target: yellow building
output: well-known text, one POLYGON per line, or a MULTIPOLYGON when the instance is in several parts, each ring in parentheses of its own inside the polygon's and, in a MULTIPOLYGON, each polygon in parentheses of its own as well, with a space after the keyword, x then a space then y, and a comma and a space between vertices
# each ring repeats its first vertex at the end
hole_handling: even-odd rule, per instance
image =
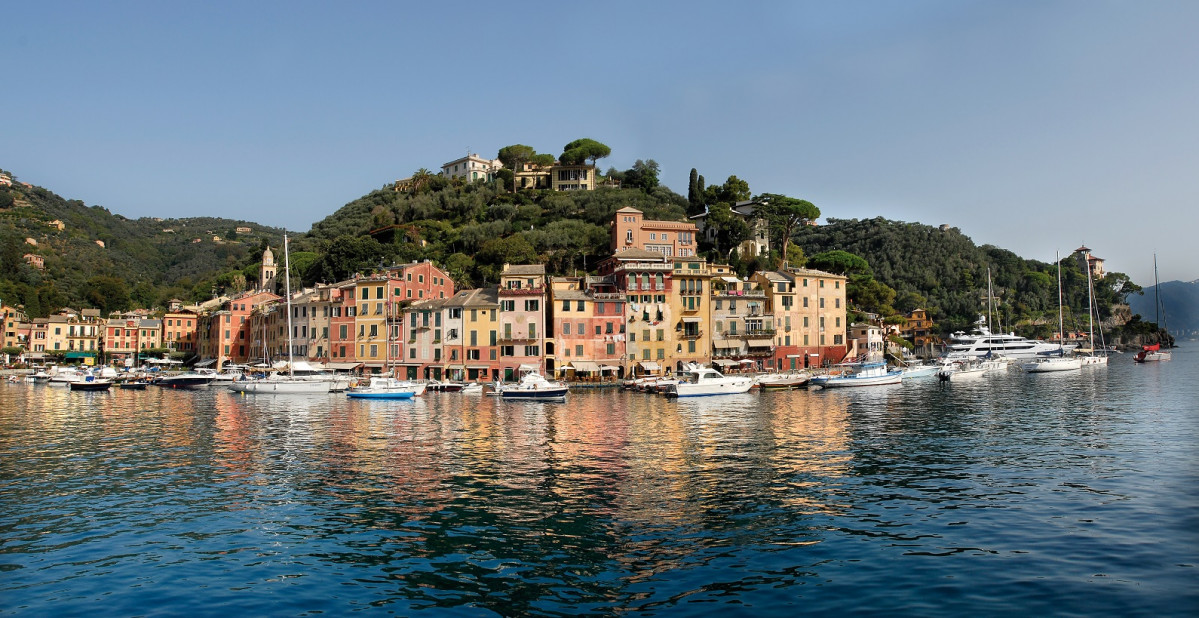
MULTIPOLYGON (((677 369, 689 363, 710 364, 712 360, 711 301, 711 282, 714 270, 705 260, 697 258, 675 258, 670 285, 669 303, 675 320, 673 332, 673 348, 667 359, 677 369)), ((727 267, 715 269, 725 273, 727 267)))

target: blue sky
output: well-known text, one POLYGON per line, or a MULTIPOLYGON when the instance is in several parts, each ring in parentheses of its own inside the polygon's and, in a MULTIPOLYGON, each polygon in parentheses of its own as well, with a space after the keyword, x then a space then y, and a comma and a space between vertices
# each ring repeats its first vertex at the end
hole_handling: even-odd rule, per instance
POLYGON ((829 217, 890 219, 956 226, 973 239, 1047 261, 1084 243, 1140 283, 1152 285, 1152 255, 1158 253, 1162 279, 1199 280, 1199 262, 1188 251, 1199 237, 1199 44, 1198 2, 971 2, 951 1, 596 3, 585 4, 228 2, 25 2, 6 6, 0 54, 6 77, 0 104, 0 167, 64 195, 132 217, 210 215, 244 219, 302 232, 346 203, 386 183, 472 152, 493 156, 500 147, 519 142, 553 154, 578 136, 599 139, 614 151, 600 166, 627 168, 637 159, 656 159, 665 185, 684 193, 692 166, 712 184, 737 174, 756 192, 782 193, 811 200, 829 217))

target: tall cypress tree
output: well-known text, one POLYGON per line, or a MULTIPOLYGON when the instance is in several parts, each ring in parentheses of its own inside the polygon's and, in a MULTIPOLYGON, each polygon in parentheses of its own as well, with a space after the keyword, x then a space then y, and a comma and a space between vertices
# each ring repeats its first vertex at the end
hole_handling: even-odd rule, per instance
POLYGON ((701 214, 703 212, 702 193, 699 189, 699 176, 696 168, 692 168, 690 172, 688 195, 688 214, 691 215, 701 214))

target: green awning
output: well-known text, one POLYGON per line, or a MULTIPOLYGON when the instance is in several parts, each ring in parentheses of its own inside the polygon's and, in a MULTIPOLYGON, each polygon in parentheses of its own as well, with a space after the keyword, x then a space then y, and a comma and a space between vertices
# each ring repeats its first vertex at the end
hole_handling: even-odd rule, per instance
POLYGON ((64 359, 68 359, 95 358, 96 356, 96 352, 80 351, 70 351, 65 354, 64 359))

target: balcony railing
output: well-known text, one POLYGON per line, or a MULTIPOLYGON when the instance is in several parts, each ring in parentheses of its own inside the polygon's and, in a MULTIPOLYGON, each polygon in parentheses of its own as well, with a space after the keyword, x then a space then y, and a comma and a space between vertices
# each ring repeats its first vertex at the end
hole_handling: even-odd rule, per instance
POLYGON ((497 340, 500 344, 506 343, 523 342, 534 341, 538 340, 538 337, 527 334, 511 333, 513 334, 500 334, 497 340))
POLYGON ((601 300, 605 301, 612 300, 624 300, 625 295, 621 293, 615 293, 609 292, 607 293, 593 293, 591 297, 595 300, 601 300))
POLYGON ((736 333, 725 332, 724 336, 729 338, 752 339, 773 338, 777 332, 775 329, 762 329, 760 330, 753 330, 736 333))
POLYGON ((684 340, 696 340, 703 337, 703 330, 693 332, 684 332, 678 334, 678 338, 684 340))
POLYGON ((765 298, 766 295, 764 291, 758 290, 745 291, 743 290, 712 290, 712 296, 739 298, 765 298))
POLYGON ((732 350, 728 348, 715 348, 712 354, 712 359, 736 359, 749 357, 754 358, 764 358, 771 357, 775 351, 773 347, 768 350, 760 349, 745 351, 732 350))

